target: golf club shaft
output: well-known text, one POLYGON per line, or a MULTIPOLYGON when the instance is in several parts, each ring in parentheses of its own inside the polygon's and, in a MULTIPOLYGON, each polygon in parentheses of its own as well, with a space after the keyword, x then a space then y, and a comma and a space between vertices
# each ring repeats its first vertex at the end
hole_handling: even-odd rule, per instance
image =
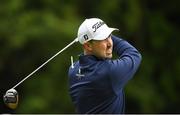
POLYGON ((40 69, 50 61, 62 52, 66 49, 73 44, 79 40, 77 38, 69 44, 61 50, 55 54, 55 55, 50 58, 36 69, 23 79, 12 88, 13 89, 14 89, 27 79, 40 69))

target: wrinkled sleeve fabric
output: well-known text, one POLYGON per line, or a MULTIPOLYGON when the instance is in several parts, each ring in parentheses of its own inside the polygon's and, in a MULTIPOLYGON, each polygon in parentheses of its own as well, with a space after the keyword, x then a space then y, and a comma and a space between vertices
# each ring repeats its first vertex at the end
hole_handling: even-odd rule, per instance
POLYGON ((137 70, 141 62, 142 58, 142 57, 138 50, 129 43, 126 41, 122 39, 115 36, 112 36, 113 46, 113 50, 118 56, 118 58, 114 60, 109 60, 110 69, 109 74, 112 84, 114 90, 118 93, 127 83, 133 76, 137 70))

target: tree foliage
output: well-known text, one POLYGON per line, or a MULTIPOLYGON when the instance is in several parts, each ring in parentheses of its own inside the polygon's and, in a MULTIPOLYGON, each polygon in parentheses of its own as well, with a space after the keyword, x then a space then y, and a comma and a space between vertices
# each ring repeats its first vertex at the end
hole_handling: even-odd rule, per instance
MULTIPOLYGON (((109 26, 118 28, 121 30, 116 35, 125 39, 135 46, 141 52, 143 59, 140 68, 134 77, 125 88, 126 96, 126 113, 179 113, 180 95, 179 91, 180 73, 179 37, 180 16, 179 1, 146 0, 140 1, 142 0, 93 0, 89 1, 83 0, 13 0, 1 0, 0 5, 0 85, 1 97, 5 93, 7 89, 11 88, 31 72, 69 43, 76 37, 78 28, 79 26, 85 18, 96 17, 100 18, 106 22, 109 26)), ((68 79, 67 74, 70 63, 70 55, 74 56, 75 61, 78 59, 78 55, 82 52, 80 44, 77 43, 58 56, 39 71, 15 89, 19 92, 20 99, 18 108, 14 110, 11 110, 4 106, 2 98, 1 100, 0 109, 0 113, 75 113, 75 110, 68 93, 68 79)))

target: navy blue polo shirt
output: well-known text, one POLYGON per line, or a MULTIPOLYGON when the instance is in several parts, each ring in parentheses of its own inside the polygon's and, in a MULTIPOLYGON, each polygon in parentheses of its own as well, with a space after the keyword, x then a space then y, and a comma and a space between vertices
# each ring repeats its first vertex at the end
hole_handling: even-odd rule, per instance
POLYGON ((113 60, 111 59, 100 59, 92 55, 82 55, 80 56, 78 61, 74 63, 74 68, 70 67, 69 70, 68 77, 69 75, 69 89, 70 95, 75 106, 77 113, 91 114, 106 113, 112 113, 110 114, 116 113, 116 114, 120 113, 124 113, 125 102, 123 89, 124 87, 127 83, 133 76, 137 70, 140 64, 141 60, 141 55, 136 48, 135 48, 126 41, 122 39, 115 36, 112 36, 113 44, 113 52, 115 52, 118 56, 118 58, 113 60))

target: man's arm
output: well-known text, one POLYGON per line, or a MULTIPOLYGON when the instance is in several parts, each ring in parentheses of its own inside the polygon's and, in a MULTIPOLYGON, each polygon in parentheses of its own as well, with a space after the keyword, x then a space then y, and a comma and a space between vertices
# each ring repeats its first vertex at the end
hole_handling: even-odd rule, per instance
POLYGON ((141 55, 135 47, 134 47, 126 41, 122 39, 115 36, 112 36, 113 44, 113 51, 118 55, 118 59, 114 60, 113 59, 110 63, 110 69, 112 74, 110 74, 112 80, 113 86, 115 89, 116 90, 121 89, 127 82, 127 81, 131 79, 137 70, 141 62, 142 57, 141 56, 141 55))

